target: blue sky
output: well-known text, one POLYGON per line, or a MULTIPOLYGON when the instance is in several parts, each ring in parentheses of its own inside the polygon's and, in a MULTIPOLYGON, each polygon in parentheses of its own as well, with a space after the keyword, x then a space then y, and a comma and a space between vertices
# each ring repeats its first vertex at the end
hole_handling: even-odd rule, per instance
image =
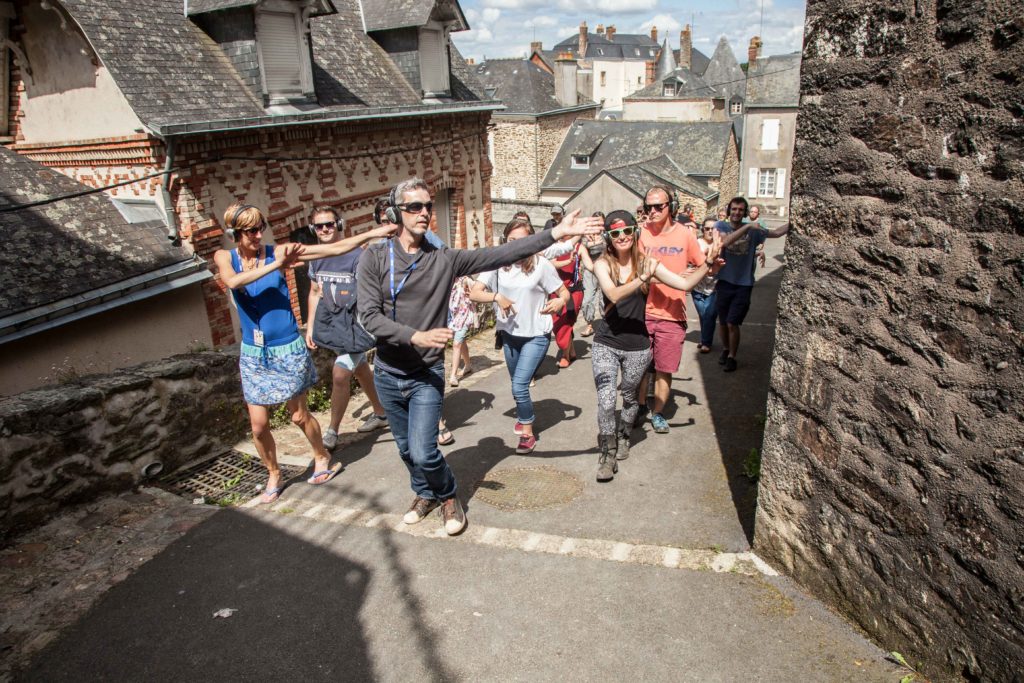
POLYGON ((721 35, 727 36, 738 62, 746 61, 747 46, 751 36, 761 34, 764 44, 762 55, 786 53, 801 49, 805 0, 763 0, 763 34, 761 30, 762 0, 722 0, 717 3, 657 0, 459 0, 473 30, 451 34, 462 55, 480 60, 484 58, 525 56, 532 40, 542 41, 545 49, 578 32, 579 23, 585 19, 592 33, 598 24, 614 25, 619 33, 649 33, 652 24, 659 29, 659 43, 667 37, 671 47, 678 48, 679 32, 686 22, 694 25, 693 46, 710 56, 721 35))

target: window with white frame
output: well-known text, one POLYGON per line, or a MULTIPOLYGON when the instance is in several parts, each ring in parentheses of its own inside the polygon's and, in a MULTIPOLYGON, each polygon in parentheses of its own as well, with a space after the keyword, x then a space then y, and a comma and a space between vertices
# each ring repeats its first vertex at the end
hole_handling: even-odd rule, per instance
POLYGON ((675 96, 675 86, 671 84, 665 84, 663 87, 663 96, 667 97, 671 97, 675 96))
POLYGON ((590 155, 579 155, 573 154, 571 160, 571 168, 579 170, 588 170, 590 167, 590 155))
POLYGON ((759 197, 781 199, 785 198, 786 178, 786 168, 750 168, 749 173, 749 178, 746 196, 750 198, 759 197))
POLYGON ((742 113, 742 102, 739 100, 735 100, 730 103, 730 115, 738 115, 742 113))
POLYGON ((757 196, 762 197, 770 197, 774 196, 776 187, 776 169, 761 169, 758 175, 757 196))
POLYGON ((424 96, 450 94, 449 63, 447 45, 447 34, 443 26, 436 22, 431 22, 419 30, 419 50, 421 87, 424 96))
POLYGON ((313 82, 308 41, 304 17, 297 3, 280 0, 266 0, 256 13, 256 33, 264 93, 271 104, 285 101, 310 98, 313 94, 313 82))
POLYGON ((761 150, 779 150, 780 120, 776 119, 767 119, 762 122, 761 150))

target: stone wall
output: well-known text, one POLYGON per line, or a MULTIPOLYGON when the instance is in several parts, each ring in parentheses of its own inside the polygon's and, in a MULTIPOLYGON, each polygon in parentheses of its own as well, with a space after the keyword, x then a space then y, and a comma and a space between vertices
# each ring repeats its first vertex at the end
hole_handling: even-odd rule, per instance
POLYGON ((899 0, 895 3, 812 0, 808 3, 793 189, 793 221, 782 288, 763 457, 755 545, 760 554, 851 617, 888 650, 899 650, 934 679, 1021 680, 1024 664, 1024 246, 1024 187, 1022 180, 1024 21, 1019 2, 972 0, 899 0))

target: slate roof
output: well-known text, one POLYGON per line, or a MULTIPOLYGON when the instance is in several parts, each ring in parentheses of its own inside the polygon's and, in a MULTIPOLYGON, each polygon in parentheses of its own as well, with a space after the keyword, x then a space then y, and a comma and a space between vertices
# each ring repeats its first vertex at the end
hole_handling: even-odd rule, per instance
MULTIPOLYGON (((710 63, 710 59, 706 55, 696 48, 691 48, 691 64, 690 69, 694 74, 702 76, 710 63)), ((673 52, 677 64, 680 64, 680 50, 676 48, 673 52)))
MULTIPOLYGON (((554 96, 554 76, 527 59, 492 59, 470 68, 485 89, 495 88, 493 98, 501 101, 507 107, 503 113, 522 114, 542 114, 546 112, 566 109, 554 96)), ((579 104, 597 106, 597 104, 584 99, 579 104)))
POLYGON ((727 39, 722 36, 702 77, 704 81, 718 92, 728 101, 734 96, 743 97, 746 85, 746 77, 735 58, 727 39))
POLYGON ((564 188, 577 189, 603 170, 639 163, 665 155, 680 169, 688 175, 711 176, 716 177, 720 175, 732 128, 731 122, 653 122, 649 121, 577 120, 566 135, 542 183, 544 189, 564 188), (591 154, 590 169, 571 169, 571 157, 575 154, 591 154))
POLYGON ((669 184, 687 192, 688 194, 706 199, 710 198, 718 194, 717 190, 711 189, 706 183, 686 175, 678 165, 665 155, 661 155, 657 158, 637 163, 609 169, 604 172, 615 178, 642 197, 652 186, 660 184, 669 184))
POLYGON ((663 80, 656 81, 642 89, 631 94, 624 99, 628 100, 656 98, 661 99, 699 99, 717 97, 721 99, 722 95, 713 88, 709 87, 703 78, 692 73, 688 68, 678 68, 663 80), (663 86, 669 83, 676 84, 676 95, 669 97, 663 95, 663 86))
POLYGON ((603 34, 588 33, 586 54, 581 57, 579 53, 579 33, 556 44, 552 51, 545 51, 546 55, 554 55, 556 58, 559 53, 568 52, 575 58, 595 59, 607 61, 616 60, 634 60, 649 61, 657 58, 659 48, 656 42, 651 39, 649 35, 643 34, 622 34, 616 33, 613 41, 609 41, 603 34))
POLYGON ((795 52, 790 54, 763 57, 748 66, 745 107, 797 107, 799 102, 801 52, 795 52))
POLYGON ((439 3, 433 0, 365 0, 362 5, 367 32, 399 28, 423 26, 428 22, 436 4, 440 13, 457 20, 457 26, 454 30, 468 30, 468 24, 457 3, 449 0, 443 0, 439 3))
MULTIPOLYGON (((257 5, 262 0, 188 0, 187 5, 187 12, 188 16, 194 16, 206 13, 224 10, 257 5)), ((317 16, 332 13, 334 10, 330 0, 318 0, 314 6, 312 16, 317 16)))
MULTIPOLYGON (((146 125, 158 128, 185 123, 267 116, 261 99, 245 83, 219 45, 182 12, 182 0, 60 0, 81 28, 137 115, 146 125)), ((364 33, 359 0, 331 0, 337 13, 311 19, 314 83, 320 107, 333 111, 355 110, 359 108, 420 106, 422 102, 386 53, 374 40, 364 33)), ((487 99, 480 84, 463 68, 462 59, 452 47, 452 98, 458 101, 478 101, 487 99)), ((384 3, 362 2, 363 7, 378 7, 384 3)), ((236 0, 200 0, 209 3, 228 3, 236 0)), ((433 0, 421 0, 426 4, 434 6, 433 0)))
MULTIPOLYGON (((5 246, 0 252, 0 319, 126 281, 131 278, 181 264, 186 271, 205 270, 184 248, 173 246, 167 237, 167 229, 162 221, 129 224, 104 194, 94 194, 10 213, 0 213, 0 242, 5 246)), ((0 208, 89 189, 71 178, 0 146, 0 208)))

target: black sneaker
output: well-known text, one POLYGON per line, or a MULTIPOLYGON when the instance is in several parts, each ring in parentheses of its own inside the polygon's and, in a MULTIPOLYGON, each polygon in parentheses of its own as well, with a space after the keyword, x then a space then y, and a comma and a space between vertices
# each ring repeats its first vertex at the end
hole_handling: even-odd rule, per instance
POLYGON ((722 352, 718 361, 718 364, 725 365, 729 355, 728 349, 724 349, 722 352))
POLYGON ((734 372, 737 368, 737 363, 736 358, 728 357, 724 364, 723 370, 726 372, 734 372))

